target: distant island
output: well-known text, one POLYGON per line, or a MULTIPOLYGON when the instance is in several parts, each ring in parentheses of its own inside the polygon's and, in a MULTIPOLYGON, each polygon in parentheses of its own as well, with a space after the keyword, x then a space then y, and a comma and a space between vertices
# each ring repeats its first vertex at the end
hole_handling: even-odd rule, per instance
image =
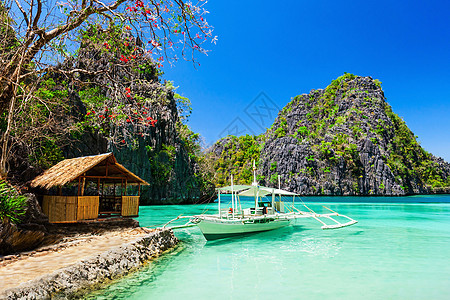
POLYGON ((313 90, 308 94, 296 96, 281 110, 272 126, 263 134, 255 136, 226 137, 216 142, 208 151, 208 158, 215 171, 214 184, 223 185, 230 181, 230 174, 234 175, 235 183, 248 183, 252 181, 251 176, 252 161, 256 160, 260 185, 277 186, 279 176, 282 188, 305 195, 404 195, 438 193, 448 193, 450 189, 450 164, 426 151, 421 147, 413 133, 385 100, 380 81, 369 77, 362 77, 347 73, 335 80, 324 89, 313 90))

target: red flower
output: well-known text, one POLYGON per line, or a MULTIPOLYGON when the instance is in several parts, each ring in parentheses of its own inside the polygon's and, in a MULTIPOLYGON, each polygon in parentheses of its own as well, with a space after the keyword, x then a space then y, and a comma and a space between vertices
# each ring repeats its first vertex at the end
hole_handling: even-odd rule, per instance
POLYGON ((90 114, 90 112, 86 112, 88 113, 85 115, 89 116, 90 114))
POLYGON ((125 143, 125 140, 122 140, 122 143, 125 143))
POLYGON ((102 115, 97 116, 100 118, 104 118, 104 116, 102 115))
POLYGON ((147 114, 146 110, 145 112, 144 110, 143 114, 147 114))
POLYGON ((128 94, 131 90, 131 89, 127 87, 126 89, 125 87, 126 92, 128 92, 128 94))
POLYGON ((129 123, 132 121, 129 119, 127 119, 126 122, 129 123))
POLYGON ((150 43, 151 43, 153 47, 158 47, 159 45, 159 43, 157 41, 153 40, 151 40, 150 43))
POLYGON ((124 42, 124 44, 127 48, 129 45, 129 43, 128 42, 124 42))
POLYGON ((125 26, 126 31, 127 30, 131 30, 131 28, 128 24, 127 26, 125 26))

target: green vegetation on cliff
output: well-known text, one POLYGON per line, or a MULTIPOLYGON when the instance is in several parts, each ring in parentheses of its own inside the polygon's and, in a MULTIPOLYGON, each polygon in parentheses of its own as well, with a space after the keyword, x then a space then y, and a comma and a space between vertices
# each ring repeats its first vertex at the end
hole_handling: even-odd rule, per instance
MULTIPOLYGON (((362 77, 347 73, 333 81, 325 89, 313 90, 309 93, 294 97, 281 111, 271 127, 265 134, 258 137, 245 137, 246 139, 265 140, 254 157, 258 164, 259 180, 261 184, 276 186, 279 174, 283 185, 291 190, 306 194, 351 195, 397 195, 432 192, 436 188, 450 187, 450 165, 426 152, 418 143, 417 139, 404 122, 391 108, 385 100, 380 81, 367 77, 362 77)), ((239 149, 239 153, 254 152, 248 148, 225 146, 221 139, 210 151, 216 155, 215 163, 217 167, 215 181, 219 186, 228 178, 223 174, 241 172, 247 174, 243 164, 235 162, 240 155, 235 149, 239 149)), ((241 138, 234 137, 232 140, 236 146, 241 138)))
POLYGON ((389 156, 386 160, 387 164, 396 177, 398 181, 407 183, 415 178, 419 178, 421 182, 433 188, 438 187, 446 187, 450 186, 450 176, 444 177, 443 171, 437 162, 432 159, 432 155, 423 149, 417 141, 417 137, 413 134, 406 124, 398 115, 393 112, 391 107, 386 104, 385 109, 386 114, 392 122, 395 135, 388 146, 391 151, 389 156))
POLYGON ((216 151, 217 147, 211 151, 207 153, 207 158, 212 167, 215 172, 214 177, 214 183, 221 186, 230 184, 231 175, 233 175, 234 184, 250 184, 253 180, 253 160, 258 165, 261 150, 264 144, 264 136, 256 136, 246 135, 238 137, 234 136, 229 136, 218 141, 216 145, 220 145, 221 151, 216 151))

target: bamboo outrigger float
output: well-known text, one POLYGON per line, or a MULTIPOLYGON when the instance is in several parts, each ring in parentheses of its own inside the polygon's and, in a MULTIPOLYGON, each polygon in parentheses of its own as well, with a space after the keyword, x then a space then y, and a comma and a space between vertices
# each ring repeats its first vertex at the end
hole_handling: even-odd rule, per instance
POLYGON ((321 229, 334 229, 346 227, 357 223, 357 221, 345 215, 340 214, 326 207, 331 213, 321 214, 316 213, 303 203, 304 207, 309 211, 301 211, 294 206, 295 200, 298 194, 279 189, 260 186, 256 183, 255 166, 254 167, 254 180, 252 185, 233 185, 233 178, 231 185, 217 189, 218 193, 218 202, 219 214, 209 215, 180 216, 166 223, 163 227, 167 226, 175 221, 182 219, 189 219, 185 225, 171 227, 176 228, 198 226, 207 240, 212 240, 250 233, 272 230, 291 225, 295 219, 310 218, 314 219, 322 224, 321 229), (220 197, 222 192, 231 193, 232 198, 230 207, 222 210, 220 197), (247 196, 254 197, 255 201, 254 207, 242 209, 240 200, 240 196, 247 196), (293 196, 293 200, 292 205, 281 200, 282 196, 287 197, 293 196), (349 221, 342 223, 334 217, 340 217, 349 221), (270 200, 263 201, 263 197, 271 196, 270 200), (327 224, 325 220, 331 221, 331 224, 327 224))

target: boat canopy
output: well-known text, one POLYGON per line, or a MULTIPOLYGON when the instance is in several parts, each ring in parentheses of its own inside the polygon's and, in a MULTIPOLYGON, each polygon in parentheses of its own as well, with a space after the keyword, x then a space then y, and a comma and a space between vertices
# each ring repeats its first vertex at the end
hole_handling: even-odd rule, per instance
POLYGON ((231 186, 227 186, 215 189, 218 191, 231 192, 238 192, 244 190, 249 189, 253 186, 249 185, 233 185, 231 186))
POLYGON ((272 194, 272 189, 273 191, 276 189, 270 188, 266 188, 259 186, 251 186, 251 188, 243 191, 238 194, 240 196, 250 196, 252 197, 256 195, 262 197, 267 195, 272 194))
POLYGON ((298 194, 283 190, 269 187, 249 185, 232 185, 234 186, 229 186, 218 188, 216 189, 219 191, 232 192, 238 192, 239 197, 240 196, 256 196, 254 195, 262 196, 271 195, 271 194, 287 196, 294 196, 298 195, 298 194))
POLYGON ((291 196, 295 196, 300 195, 295 193, 294 193, 280 189, 275 189, 274 192, 274 194, 278 195, 291 196))

